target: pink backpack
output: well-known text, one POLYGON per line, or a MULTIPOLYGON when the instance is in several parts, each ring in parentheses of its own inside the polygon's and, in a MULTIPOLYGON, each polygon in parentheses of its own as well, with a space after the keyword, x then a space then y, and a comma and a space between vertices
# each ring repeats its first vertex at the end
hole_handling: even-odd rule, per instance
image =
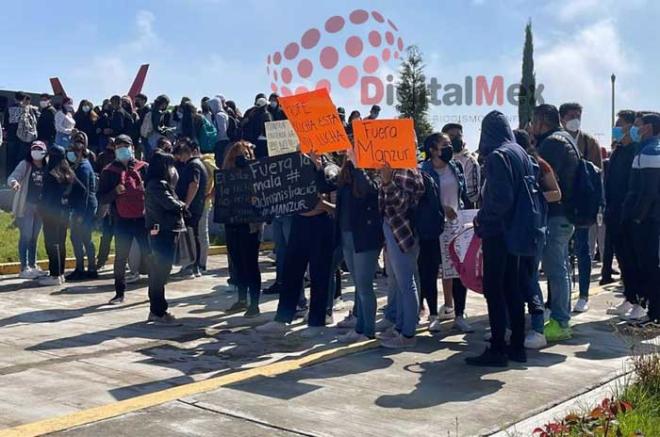
POLYGON ((449 246, 449 254, 451 260, 459 274, 461 280, 465 287, 479 293, 483 293, 483 256, 481 240, 476 234, 473 227, 469 227, 459 233, 449 246))

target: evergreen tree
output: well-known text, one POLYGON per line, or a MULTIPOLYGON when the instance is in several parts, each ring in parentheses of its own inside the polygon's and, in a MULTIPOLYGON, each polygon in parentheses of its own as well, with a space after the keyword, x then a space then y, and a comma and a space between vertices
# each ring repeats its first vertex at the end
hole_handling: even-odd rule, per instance
POLYGON ((533 50, 533 41, 532 24, 530 19, 527 24, 525 30, 525 40, 523 53, 522 70, 522 76, 518 108, 519 122, 519 128, 524 128, 531 119, 533 109, 536 105, 536 99, 534 94, 536 87, 536 81, 534 69, 533 50))
POLYGON ((397 84, 397 97, 398 103, 396 108, 401 118, 409 118, 413 119, 415 125, 415 129, 420 147, 425 138, 431 133, 433 129, 428 119, 428 112, 430 95, 426 83, 424 72, 425 64, 424 66, 421 53, 417 46, 409 46, 406 51, 406 55, 401 66, 399 80, 397 84))

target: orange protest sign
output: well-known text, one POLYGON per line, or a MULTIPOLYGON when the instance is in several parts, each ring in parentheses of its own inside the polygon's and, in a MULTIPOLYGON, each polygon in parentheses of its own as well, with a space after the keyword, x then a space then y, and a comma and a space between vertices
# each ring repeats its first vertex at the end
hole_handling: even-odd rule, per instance
POLYGON ((414 124, 412 119, 384 119, 382 120, 354 120, 352 124, 354 137, 356 162, 358 168, 374 169, 383 167, 386 162, 393 168, 400 169, 415 168, 417 164, 414 124))
POLYGON ((279 102, 297 135, 300 142, 300 150, 304 153, 314 152, 321 153, 348 150, 351 146, 342 123, 338 115, 337 110, 330 97, 327 89, 323 88, 313 91, 279 98, 279 102))

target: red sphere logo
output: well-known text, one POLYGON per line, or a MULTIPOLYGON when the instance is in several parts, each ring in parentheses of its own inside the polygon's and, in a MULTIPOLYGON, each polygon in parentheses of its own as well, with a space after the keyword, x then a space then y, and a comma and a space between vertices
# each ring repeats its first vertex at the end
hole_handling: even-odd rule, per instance
POLYGON ((377 11, 357 9, 351 12, 346 18, 338 15, 331 17, 324 23, 323 30, 312 28, 305 31, 297 42, 291 42, 268 56, 266 70, 271 82, 271 90, 284 96, 305 92, 315 89, 327 88, 330 92, 334 86, 349 90, 360 83, 361 78, 368 76, 374 77, 380 69, 388 65, 394 68, 404 48, 404 43, 395 24, 377 11))

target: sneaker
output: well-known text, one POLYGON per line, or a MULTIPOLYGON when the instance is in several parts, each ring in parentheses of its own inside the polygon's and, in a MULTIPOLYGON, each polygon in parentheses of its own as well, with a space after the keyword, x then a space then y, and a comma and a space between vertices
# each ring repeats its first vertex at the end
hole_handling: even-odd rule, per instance
POLYGON ((530 330, 526 336, 524 342, 524 347, 528 349, 533 349, 537 350, 547 346, 547 341, 544 335, 533 330, 530 330))
POLYGON ((247 309, 247 302, 243 301, 237 301, 225 312, 229 314, 246 311, 247 309))
POLYGON ((607 277, 602 277, 599 283, 600 286, 604 286, 616 282, 611 276, 607 277))
POLYGON ((124 295, 115 295, 109 302, 110 305, 115 305, 122 304, 124 301, 124 295))
POLYGON ((512 361, 520 363, 526 363, 527 361, 527 357, 526 353, 525 348, 520 349, 516 349, 510 346, 507 349, 506 354, 509 360, 512 361))
POLYGON ((21 279, 32 279, 36 278, 35 273, 33 269, 29 267, 25 267, 19 274, 18 277, 21 279))
POLYGON ((193 272, 193 274, 195 278, 199 278, 203 276, 202 272, 201 270, 197 270, 193 272))
POLYGON ((637 328, 644 329, 660 329, 660 320, 656 319, 651 319, 651 318, 647 316, 642 319, 641 320, 634 323, 633 326, 637 328))
POLYGON ((393 325, 392 327, 389 328, 382 332, 377 334, 376 337, 377 338, 382 341, 383 340, 387 340, 391 339, 400 335, 393 325))
POLYGON ((389 320, 387 318, 383 318, 377 322, 375 326, 375 330, 378 332, 382 332, 389 329, 393 327, 394 324, 389 320))
POLYGON ((354 329, 357 324, 357 317, 356 317, 351 313, 353 312, 349 312, 347 316, 344 319, 337 323, 336 327, 338 328, 347 329, 354 329))
POLYGON ((547 322, 550 320, 552 312, 551 309, 547 308, 544 311, 544 321, 547 322))
POLYGON ((429 316, 433 318, 432 319, 429 325, 428 331, 433 332, 439 332, 442 330, 441 325, 442 321, 437 318, 437 316, 429 316))
POLYGON ((570 327, 565 328, 561 326, 559 322, 553 319, 546 323, 544 330, 544 335, 546 338, 547 342, 556 342, 566 340, 572 338, 572 332, 570 327))
POLYGON ((325 326, 311 326, 299 331, 299 336, 303 338, 314 338, 323 335, 326 328, 325 326))
POLYGON ((243 316, 246 318, 254 318, 258 317, 261 313, 260 312, 259 306, 250 306, 244 314, 243 316))
POLYGON ((486 348, 486 350, 479 356, 466 358, 465 361, 467 365, 475 366, 498 367, 508 367, 508 358, 507 354, 503 352, 499 352, 495 351, 490 348, 486 348))
POLYGON ((280 285, 276 282, 271 285, 271 286, 267 288, 262 291, 262 294, 267 295, 273 295, 280 294, 281 289, 280 285))
POLYGON ((261 334, 271 335, 275 336, 284 335, 288 331, 288 327, 285 323, 274 321, 272 321, 257 327, 256 326, 255 331, 261 334))
POLYGON ((81 281, 87 278, 85 274, 84 271, 79 270, 75 270, 65 276, 66 281, 70 282, 81 281))
POLYGON ((338 337, 337 338, 338 342, 346 344, 356 343, 368 341, 370 340, 368 337, 353 330, 352 330, 347 333, 338 337))
POLYGON ((308 307, 306 306, 298 306, 295 313, 294 318, 303 318, 306 322, 308 315, 308 307))
POLYGON ((135 283, 139 281, 141 277, 139 273, 132 273, 132 272, 125 275, 125 282, 126 284, 130 284, 135 283))
POLYGON ((443 320, 449 320, 454 319, 454 309, 455 308, 444 305, 442 305, 439 310, 438 315, 438 319, 442 321, 443 320))
MULTIPOLYGON (((508 327, 505 332, 505 342, 509 343, 512 333, 512 332, 508 327)), ((485 342, 486 341, 491 341, 492 337, 492 333, 490 330, 485 333, 483 338, 485 342)))
POLYGON ((469 324, 463 316, 458 316, 460 317, 456 317, 454 323, 454 327, 463 333, 470 333, 474 332, 474 331, 473 327, 469 324))
POLYGON ((85 272, 85 275, 86 279, 93 280, 95 280, 99 278, 98 272, 94 270, 95 271, 89 271, 85 272))
POLYGON ((181 326, 182 324, 177 320, 175 316, 168 312, 167 312, 162 316, 158 316, 150 312, 147 321, 148 323, 152 323, 160 325, 173 326, 181 326))
POLYGON ((635 304, 631 310, 623 316, 624 319, 634 321, 638 321, 643 319, 647 314, 647 312, 641 305, 635 304))
POLYGON ((174 275, 173 273, 172 277, 178 279, 195 279, 195 274, 193 273, 193 269, 190 267, 186 267, 181 269, 176 273, 174 275))
POLYGON ((416 346, 416 337, 411 337, 409 338, 402 335, 398 335, 395 337, 385 339, 381 339, 381 346, 386 348, 393 349, 397 349, 408 348, 416 346))
POLYGON ((63 281, 62 277, 54 276, 47 276, 42 278, 41 278, 38 283, 42 286, 55 286, 62 285, 63 281))
POLYGON ((621 316, 625 316, 628 313, 633 310, 633 304, 625 300, 621 303, 621 304, 615 307, 610 308, 605 312, 609 315, 621 316))
POLYGON ((36 266, 34 267, 30 267, 33 273, 35 278, 37 278, 49 275, 49 272, 42 270, 40 267, 36 266))
POLYGON ((573 309, 573 312, 579 313, 583 313, 588 311, 589 307, 588 301, 587 300, 583 298, 579 298, 575 305, 573 309))
POLYGON ((325 318, 325 324, 326 326, 330 326, 334 324, 334 318, 332 314, 327 314, 325 318))

